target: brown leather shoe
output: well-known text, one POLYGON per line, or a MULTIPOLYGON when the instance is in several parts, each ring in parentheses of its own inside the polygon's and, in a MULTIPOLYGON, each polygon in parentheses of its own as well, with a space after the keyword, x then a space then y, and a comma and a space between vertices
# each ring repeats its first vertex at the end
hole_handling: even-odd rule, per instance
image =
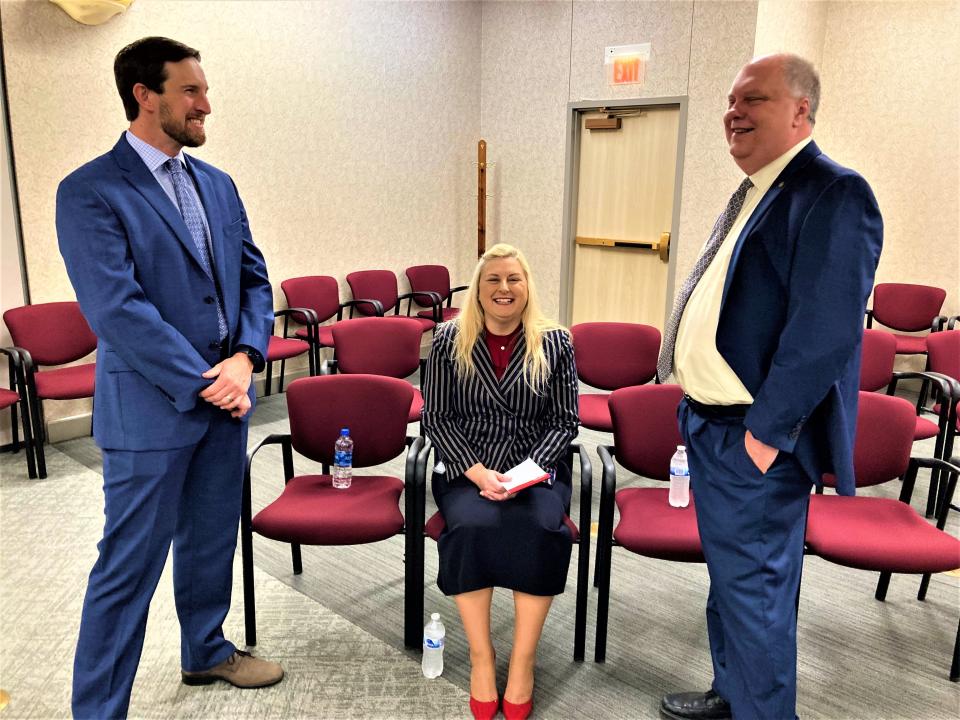
POLYGON ((278 663, 267 661, 253 656, 248 652, 237 650, 224 661, 207 671, 197 672, 182 671, 182 682, 187 685, 208 685, 220 679, 238 688, 259 688, 273 685, 281 681, 284 676, 284 671, 278 663))

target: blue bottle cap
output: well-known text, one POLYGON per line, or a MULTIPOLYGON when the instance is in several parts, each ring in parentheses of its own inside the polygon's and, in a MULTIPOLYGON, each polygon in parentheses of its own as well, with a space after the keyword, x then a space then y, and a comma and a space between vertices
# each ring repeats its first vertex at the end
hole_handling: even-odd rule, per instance
POLYGON ((349 429, 345 427, 341 429, 340 434, 342 436, 348 436, 349 434, 349 429))

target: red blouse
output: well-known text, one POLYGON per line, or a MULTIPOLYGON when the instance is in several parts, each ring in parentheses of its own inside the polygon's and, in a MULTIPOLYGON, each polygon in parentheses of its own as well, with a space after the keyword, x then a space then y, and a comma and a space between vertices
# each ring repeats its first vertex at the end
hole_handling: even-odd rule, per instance
POLYGON ((497 379, 500 380, 508 367, 514 346, 522 328, 521 324, 511 333, 507 335, 498 335, 494 334, 488 330, 485 330, 485 341, 490 354, 493 366, 497 379))

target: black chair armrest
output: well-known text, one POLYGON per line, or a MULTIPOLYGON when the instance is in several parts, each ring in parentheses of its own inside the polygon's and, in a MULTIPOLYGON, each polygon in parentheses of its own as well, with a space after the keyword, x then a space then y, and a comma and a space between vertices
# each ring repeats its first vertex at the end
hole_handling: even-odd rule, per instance
POLYGON ((614 461, 615 453, 615 447, 601 445, 596 447, 603 467, 602 472, 599 515, 599 534, 605 540, 612 536, 613 524, 613 512, 616 489, 616 469, 614 461))
POLYGON ((373 305, 376 316, 384 316, 384 308, 380 301, 373 299, 355 299, 340 303, 337 314, 337 321, 343 320, 343 312, 346 308, 350 307, 350 318, 353 318, 353 309, 363 304, 373 305))
POLYGON ((960 315, 955 316, 951 316, 947 322, 947 330, 954 330, 958 323, 960 323, 960 315))
MULTIPOLYGON (((948 479, 946 488, 936 525, 938 529, 944 530, 948 513, 952 504, 960 471, 960 456, 955 456, 948 461, 936 458, 911 458, 911 466, 928 468, 934 471, 938 470, 945 474, 948 479)), ((941 476, 941 482, 945 479, 941 476)))
POLYGON ((293 307, 274 311, 274 318, 283 317, 283 329, 280 337, 285 338, 289 338, 289 321, 292 319, 297 322, 306 326, 307 330, 307 340, 313 345, 316 341, 316 328, 319 323, 317 314, 312 308, 293 307))
POLYGON ((588 454, 582 445, 574 442, 570 447, 572 452, 577 454, 580 459, 580 489, 578 526, 581 536, 581 543, 589 542, 592 499, 592 480, 593 476, 592 465, 588 454), (587 540, 583 541, 585 536, 587 540))
POLYGON ((887 395, 894 395, 899 381, 903 379, 920 379, 922 382, 922 388, 919 396, 917 412, 919 414, 923 408, 918 405, 921 399, 928 395, 927 390, 928 383, 936 386, 940 393, 950 397, 954 396, 953 386, 957 383, 953 379, 943 374, 931 371, 899 371, 893 373, 891 381, 887 388, 887 395))
POLYGON ((873 324, 873 317, 874 317, 872 309, 869 308, 865 310, 866 326, 867 330, 868 329, 872 328, 873 324))
POLYGON ((945 316, 937 316, 932 319, 931 326, 931 333, 940 331, 944 330, 944 329, 949 319, 945 316))
POLYGON ((419 291, 405 293, 398 295, 395 307, 395 313, 399 314, 401 300, 408 299, 407 310, 407 315, 410 316, 412 302, 417 302, 419 306, 425 304, 420 301, 420 297, 427 297, 431 301, 427 304, 433 309, 433 319, 439 323, 440 312, 439 309, 442 305, 442 300, 438 293, 431 291, 419 291))
POLYGON ((8 347, 0 347, 0 352, 8 357, 10 362, 13 367, 20 367, 21 363, 21 354, 22 350, 20 348, 13 346, 8 347))
POLYGON ((469 285, 460 285, 462 286, 451 287, 447 299, 447 307, 452 307, 452 298, 455 293, 465 291, 469 289, 469 285))

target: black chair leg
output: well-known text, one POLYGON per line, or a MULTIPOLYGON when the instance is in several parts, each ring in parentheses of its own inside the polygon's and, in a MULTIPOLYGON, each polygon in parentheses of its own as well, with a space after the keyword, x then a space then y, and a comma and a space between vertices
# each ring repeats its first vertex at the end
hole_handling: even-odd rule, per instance
POLYGON ((40 479, 45 479, 47 475, 45 460, 44 444, 46 439, 45 424, 42 409, 42 401, 34 395, 32 399, 32 406, 31 417, 33 425, 33 443, 38 475, 40 479))
POLYGON ((282 359, 280 365, 280 376, 278 379, 278 393, 282 393, 284 388, 285 364, 285 359, 282 359))
MULTIPOLYGON (((574 661, 583 662, 585 654, 585 646, 589 574, 589 540, 585 544, 582 539, 578 547, 578 568, 575 613, 574 661)), ((585 531, 589 539, 589 527, 581 531, 581 538, 585 531)))
POLYGON ((920 585, 918 591, 917 599, 924 602, 931 577, 931 573, 925 573, 922 577, 920 585))
POLYGON ((602 547, 604 554, 604 564, 595 570, 595 580, 599 574, 598 588, 597 617, 595 637, 595 646, 594 663, 604 663, 606 651, 609 602, 610 576, 610 548, 603 538, 598 538, 598 555, 602 547))
POLYGON ((265 369, 266 373, 265 378, 265 397, 271 395, 272 385, 272 368, 273 362, 267 359, 265 369))
POLYGON ((950 680, 954 682, 960 681, 960 623, 958 623, 958 629, 954 647, 953 656, 950 673, 950 680))
POLYGON ((241 532, 242 567, 243 579, 244 607, 246 646, 255 646, 257 642, 254 578, 254 569, 252 555, 252 533, 248 527, 244 527, 241 532))
POLYGON ((296 575, 302 574, 302 560, 300 544, 295 543, 291 543, 291 548, 293 572, 296 575))
POLYGON ((891 572, 881 572, 879 578, 874 598, 880 601, 884 601, 888 590, 891 577, 891 572))

